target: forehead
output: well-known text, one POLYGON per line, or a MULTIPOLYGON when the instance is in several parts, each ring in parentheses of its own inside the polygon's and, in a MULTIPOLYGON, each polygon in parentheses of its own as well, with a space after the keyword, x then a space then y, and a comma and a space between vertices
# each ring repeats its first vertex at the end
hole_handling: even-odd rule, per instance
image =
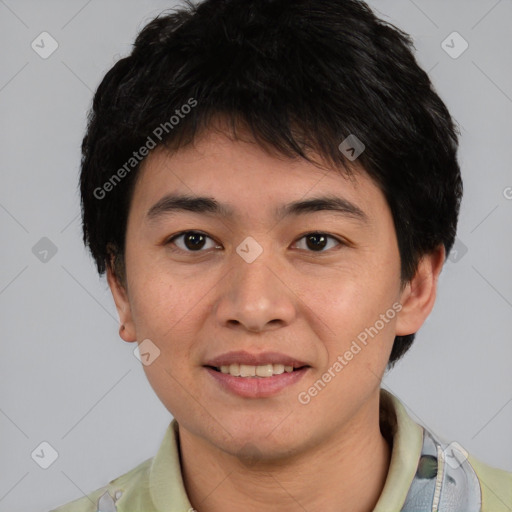
MULTIPOLYGON (((302 158, 290 158, 270 152, 251 140, 235 140, 219 131, 209 131, 189 145, 171 152, 162 147, 156 148, 146 159, 140 169, 132 201, 132 208, 140 215, 152 216, 160 209, 174 205, 176 197, 209 198, 214 201, 207 204, 203 201, 202 207, 205 212, 216 213, 225 217, 248 216, 262 217, 268 215, 275 218, 299 211, 309 211, 304 201, 322 198, 331 200, 331 205, 321 209, 334 210, 336 201, 339 207, 361 218, 370 217, 386 206, 384 196, 374 182, 362 168, 354 165, 349 176, 345 170, 327 165, 320 159, 316 159, 317 165, 302 158)), ((315 211, 315 205, 310 205, 309 212, 315 211)))

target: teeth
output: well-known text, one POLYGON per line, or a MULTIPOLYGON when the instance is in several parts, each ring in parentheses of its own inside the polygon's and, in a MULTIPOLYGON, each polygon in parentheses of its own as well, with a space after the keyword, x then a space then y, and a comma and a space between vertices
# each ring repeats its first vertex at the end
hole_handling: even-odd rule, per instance
MULTIPOLYGON (((274 364, 273 367, 273 373, 276 374, 280 374, 284 373, 285 369, 285 366, 281 364, 274 364)), ((288 368, 292 368, 293 371, 293 369, 292 367, 288 367, 288 368)))
POLYGON ((243 377, 252 377, 256 375, 256 367, 254 366, 247 365, 241 364, 240 367, 240 376, 243 377))
POLYGON ((234 376, 240 376, 240 365, 238 364, 231 364, 231 365, 220 367, 225 369, 224 370, 220 370, 224 373, 229 373, 234 376))
POLYGON ((286 366, 282 364, 275 364, 259 365, 259 366, 240 364, 235 363, 230 365, 223 365, 219 368, 222 373, 229 374, 233 376, 248 377, 260 377, 265 378, 284 373, 285 372, 291 373, 293 370, 293 366, 286 366))

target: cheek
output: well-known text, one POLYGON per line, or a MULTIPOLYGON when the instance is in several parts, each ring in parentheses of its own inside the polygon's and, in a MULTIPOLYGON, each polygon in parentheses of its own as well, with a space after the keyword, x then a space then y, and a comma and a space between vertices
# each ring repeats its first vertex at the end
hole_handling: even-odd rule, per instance
POLYGON ((137 340, 149 339, 160 349, 161 362, 165 361, 165 369, 158 366, 144 367, 148 378, 152 384, 157 381, 168 387, 166 381, 170 379, 167 373, 178 376, 180 381, 187 378, 187 374, 196 363, 194 347, 200 338, 198 332, 212 310, 204 305, 208 302, 207 291, 214 286, 215 280, 209 281, 206 276, 196 276, 185 278, 172 274, 167 270, 153 268, 150 272, 147 266, 145 271, 133 276, 134 285, 131 291, 131 307, 137 340))
POLYGON ((143 367, 146 377, 153 390, 162 403, 173 416, 182 416, 187 414, 188 405, 192 395, 195 399, 199 398, 194 390, 192 392, 186 391, 189 387, 179 370, 181 365, 169 364, 169 359, 164 350, 157 359, 149 365, 143 367))
POLYGON ((133 284, 130 288, 130 305, 138 340, 143 336, 163 341, 162 337, 166 332, 171 336, 174 324, 179 325, 180 320, 188 314, 194 301, 195 292, 194 287, 178 286, 176 279, 172 279, 167 273, 155 268, 151 270, 146 269, 133 274, 133 284))
POLYGON ((320 339, 323 339, 328 355, 329 364, 345 354, 353 367, 368 364, 376 369, 386 364, 394 339, 397 311, 400 307, 397 301, 399 296, 399 282, 398 275, 390 275, 388 269, 367 266, 367 270, 354 273, 346 273, 336 281, 331 280, 329 285, 310 290, 307 303, 311 310, 320 321, 316 323, 322 331, 317 333, 320 339))
MULTIPOLYGON (((166 408, 174 415, 183 415, 182 407, 190 401, 190 387, 193 372, 194 360, 190 359, 195 338, 192 327, 197 320, 198 304, 201 294, 197 297, 197 287, 182 287, 173 282, 167 281, 162 278, 153 278, 147 274, 139 276, 139 282, 144 284, 133 290, 132 313, 138 340, 149 339, 158 349, 159 355, 151 364, 142 366, 151 386, 166 408)), ((193 391, 193 395, 200 399, 198 391, 193 391)))
POLYGON ((353 334, 355 329, 366 327, 369 321, 373 322, 390 307, 399 296, 399 283, 398 276, 389 275, 389 270, 368 266, 364 269, 359 268, 344 272, 333 273, 321 283, 310 282, 308 287, 302 293, 306 303, 330 326, 339 332, 339 328, 343 326, 343 332, 349 331, 353 334))
POLYGON ((330 334, 326 339, 326 347, 331 361, 348 352, 346 360, 356 359, 360 361, 381 360, 389 352, 395 336, 396 311, 393 307, 393 303, 390 296, 390 300, 370 302, 366 301, 358 304, 354 301, 343 300, 341 304, 330 304, 331 310, 327 312, 329 320, 330 334), (359 306, 364 303, 364 307, 359 306))

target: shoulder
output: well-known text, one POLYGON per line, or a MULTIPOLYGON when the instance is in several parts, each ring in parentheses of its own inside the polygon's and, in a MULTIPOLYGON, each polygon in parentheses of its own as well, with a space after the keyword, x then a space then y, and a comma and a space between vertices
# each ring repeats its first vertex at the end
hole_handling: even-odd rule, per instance
POLYGON ((510 512, 512 508, 512 473, 488 465, 471 455, 457 442, 446 443, 424 428, 423 444, 415 476, 412 482, 402 512, 408 512, 415 510, 436 510, 440 512, 454 512, 463 510, 467 512, 510 512))
POLYGON ((155 456, 147 459, 131 470, 114 479, 104 486, 87 495, 53 510, 50 512, 157 512, 171 508, 187 510, 191 509, 182 480, 178 444, 178 425, 174 418, 168 426, 158 451, 155 456))
POLYGON ((490 466, 471 454, 457 442, 448 442, 422 425, 413 422, 399 398, 382 389, 382 407, 388 413, 380 416, 385 419, 390 416, 389 424, 393 426, 393 416, 395 417, 393 430, 394 448, 401 448, 400 466, 409 459, 402 454, 414 458, 415 475, 399 471, 399 477, 410 482, 405 501, 401 510, 405 512, 424 510, 436 510, 440 512, 462 511, 467 512, 512 512, 512 472, 490 466))
POLYGON ((512 509, 512 473, 504 470, 489 466, 471 455, 468 455, 468 461, 474 470, 480 483, 482 498, 482 512, 510 512, 512 509))
POLYGON ((150 512, 150 509, 144 507, 150 506, 149 485, 148 486, 150 466, 154 458, 149 458, 131 470, 111 481, 106 485, 81 498, 75 500, 50 511, 51 512, 99 512, 116 512, 122 503, 129 503, 132 511, 138 510, 150 512))

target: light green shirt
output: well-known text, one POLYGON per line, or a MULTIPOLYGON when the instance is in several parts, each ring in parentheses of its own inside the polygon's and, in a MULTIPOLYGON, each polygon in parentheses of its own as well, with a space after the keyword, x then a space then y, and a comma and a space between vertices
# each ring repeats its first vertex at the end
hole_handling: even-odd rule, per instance
MULTIPOLYGON (((392 439, 392 454, 387 478, 374 512, 512 512, 512 473, 491 467, 472 457, 457 443, 444 444, 430 432, 412 420, 398 398, 381 388, 381 428, 383 433, 389 432, 392 439)), ((184 485, 181 472, 179 453, 178 423, 172 419, 157 454, 103 487, 85 496, 58 508, 50 512, 193 512, 184 485)))

